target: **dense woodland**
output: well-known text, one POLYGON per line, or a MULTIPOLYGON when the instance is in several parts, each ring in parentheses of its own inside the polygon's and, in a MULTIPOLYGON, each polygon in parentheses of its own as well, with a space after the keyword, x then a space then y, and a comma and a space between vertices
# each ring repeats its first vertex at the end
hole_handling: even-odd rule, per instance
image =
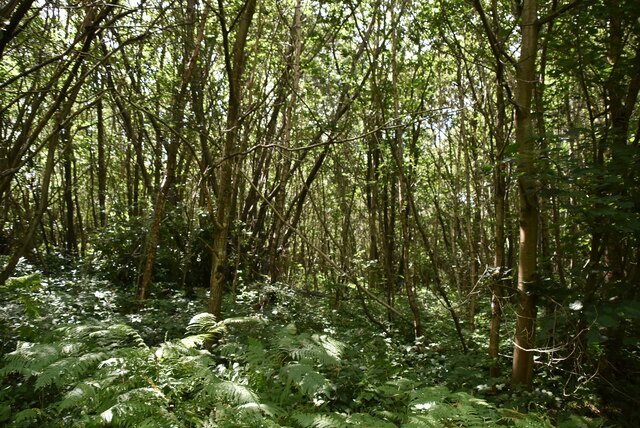
POLYGON ((4 0, 0 5, 0 374, 0 423, 8 426, 397 427, 545 426, 592 427, 640 426, 640 8, 636 0, 127 0, 4 0))

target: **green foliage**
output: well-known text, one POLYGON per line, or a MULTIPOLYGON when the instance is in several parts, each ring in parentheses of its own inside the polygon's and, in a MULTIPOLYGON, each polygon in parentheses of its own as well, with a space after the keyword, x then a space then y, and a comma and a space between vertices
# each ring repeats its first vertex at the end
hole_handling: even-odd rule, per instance
POLYGON ((142 218, 134 217, 125 222, 121 221, 115 221, 102 231, 96 240, 91 254, 92 264, 99 274, 116 283, 131 284, 137 271, 143 248, 146 229, 142 218))
MULTIPOLYGON (((447 342, 427 347, 404 343, 399 334, 393 338, 364 327, 363 315, 346 307, 339 312, 322 306, 296 303, 301 327, 282 312, 294 294, 284 288, 274 301, 262 306, 262 314, 250 316, 261 296, 244 293, 232 317, 218 320, 206 312, 191 316, 183 331, 186 335, 154 344, 144 339, 165 323, 159 310, 144 311, 134 316, 119 315, 113 306, 116 296, 106 299, 112 303, 93 312, 86 309, 108 296, 108 284, 69 277, 65 280, 35 276, 18 280, 34 293, 36 302, 57 302, 61 311, 69 310, 65 296, 79 284, 92 299, 79 298, 78 317, 85 313, 88 317, 72 325, 44 327, 38 322, 54 319, 42 304, 41 316, 34 321, 39 334, 32 340, 21 338, 1 362, 0 423, 12 426, 142 427, 250 427, 338 427, 361 426, 381 427, 470 426, 551 426, 543 411, 554 402, 545 400, 546 392, 535 392, 507 402, 509 408, 536 410, 526 415, 502 406, 506 399, 481 394, 489 387, 481 385, 487 362, 472 351, 470 356, 443 354, 439 348, 455 345, 447 342), (46 301, 38 293, 46 289, 59 297, 46 301), (106 317, 105 323, 94 320, 96 313, 106 317), (530 402, 544 403, 528 408, 530 402), (311 325, 322 330, 308 330, 311 325)), ((564 418, 566 425, 575 420, 564 418)))
POLYGON ((12 345, 12 340, 16 336, 32 339, 35 338, 36 330, 33 321, 37 318, 41 316, 41 302, 38 301, 37 295, 42 286, 42 281, 40 273, 33 273, 25 276, 10 278, 4 285, 0 285, 0 301, 2 305, 0 321, 0 335, 3 345, 0 349, 0 355, 9 350, 8 347, 12 345))
MULTIPOLYGON (((193 231, 192 226, 186 222, 183 207, 178 206, 166 211, 165 218, 161 224, 159 240, 154 267, 154 281, 161 283, 180 283, 184 267, 188 265, 189 271, 185 282, 189 287, 200 286, 207 283, 210 252, 206 244, 211 231, 205 228, 193 231)), ((144 217, 131 217, 126 220, 112 221, 94 240, 94 244, 89 258, 92 266, 99 275, 117 284, 129 285, 135 282, 137 273, 140 269, 141 258, 144 253, 145 237, 148 231, 148 219, 144 217)))
POLYGON ((41 285, 41 276, 38 272, 21 277, 14 277, 9 279, 4 285, 0 285, 0 295, 10 302, 17 302, 23 306, 25 315, 29 318, 34 318, 40 316, 40 309, 38 303, 33 297, 33 293, 39 289, 41 285))

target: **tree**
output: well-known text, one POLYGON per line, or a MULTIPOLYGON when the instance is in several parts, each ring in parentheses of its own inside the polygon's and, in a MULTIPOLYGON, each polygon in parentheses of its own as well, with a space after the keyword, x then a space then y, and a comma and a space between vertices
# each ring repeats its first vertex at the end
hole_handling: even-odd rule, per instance
POLYGON ((219 0, 217 13, 223 40, 225 70, 229 87, 226 124, 221 161, 217 166, 216 179, 218 190, 215 201, 216 205, 212 249, 212 257, 209 304, 209 312, 219 319, 221 313, 222 295, 224 285, 228 276, 227 249, 231 225, 235 210, 233 205, 238 189, 238 183, 233 183, 234 173, 242 158, 235 152, 240 152, 239 133, 239 127, 241 123, 241 108, 243 97, 243 80, 247 57, 246 46, 250 27, 256 8, 257 0, 247 0, 239 15, 238 27, 233 45, 231 45, 228 19, 223 2, 219 0))

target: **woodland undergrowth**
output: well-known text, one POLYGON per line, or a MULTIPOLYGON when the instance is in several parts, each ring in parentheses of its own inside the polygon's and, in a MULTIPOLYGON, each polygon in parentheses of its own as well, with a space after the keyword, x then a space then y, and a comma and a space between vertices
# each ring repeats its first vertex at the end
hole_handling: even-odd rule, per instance
POLYGON ((587 390, 581 396, 563 397, 554 378, 546 380, 530 393, 510 394, 505 376, 489 384, 486 350, 472 341, 468 354, 463 354, 443 309, 436 306, 426 322, 428 339, 416 341, 394 323, 387 334, 372 329, 353 299, 336 304, 328 299, 302 299, 294 285, 249 284, 225 302, 226 318, 218 321, 204 311, 204 295, 187 298, 184 291, 156 286, 164 291, 151 297, 143 311, 132 313, 130 291, 71 269, 47 276, 23 263, 17 276, 0 289, 2 349, 0 403, 0 425, 16 427, 385 427, 467 427, 492 426, 541 427, 583 427, 612 426, 601 418, 590 418, 583 405, 591 400, 587 390))

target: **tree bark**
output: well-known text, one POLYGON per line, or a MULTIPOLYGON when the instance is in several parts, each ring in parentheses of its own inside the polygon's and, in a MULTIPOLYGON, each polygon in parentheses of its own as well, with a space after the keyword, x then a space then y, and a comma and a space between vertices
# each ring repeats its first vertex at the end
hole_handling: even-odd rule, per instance
MULTIPOLYGON (((410 255, 410 248, 411 238, 409 228, 409 218, 410 210, 408 193, 410 185, 404 161, 404 148, 403 129, 399 127, 394 131, 392 146, 393 153, 399 173, 400 179, 399 209, 402 239, 402 279, 412 315, 414 336, 417 338, 422 336, 421 317, 414 285, 413 273, 409 263, 410 255)), ((392 39, 391 57, 394 119, 399 122, 400 120, 400 102, 398 90, 398 82, 399 74, 397 60, 398 40, 397 29, 393 28, 392 39)))
POLYGON ((152 275, 157 252, 157 248, 160 232, 160 224, 164 211, 164 207, 175 178, 178 161, 177 156, 182 142, 183 118, 186 101, 185 95, 189 84, 191 75, 198 57, 201 39, 200 35, 194 46, 190 31, 195 23, 195 16, 193 12, 195 5, 195 0, 189 0, 187 7, 187 28, 184 35, 184 48, 182 62, 179 72, 182 78, 180 87, 176 89, 173 101, 172 110, 173 133, 170 138, 170 142, 167 148, 167 163, 163 178, 155 200, 150 227, 145 248, 143 273, 138 287, 137 310, 142 309, 152 275))
POLYGON ((97 140, 98 146, 98 169, 97 173, 98 189, 99 224, 102 229, 106 226, 106 187, 107 171, 105 155, 105 145, 103 109, 102 99, 97 102, 97 132, 98 136, 97 140))
POLYGON ((234 207, 231 206, 234 192, 233 186, 238 186, 233 181, 234 164, 240 161, 238 156, 232 156, 238 149, 238 141, 243 84, 242 80, 247 57, 245 51, 249 30, 257 4, 257 0, 247 0, 239 18, 235 41, 231 49, 223 2, 218 0, 218 15, 220 22, 223 40, 225 66, 229 87, 228 105, 224 143, 218 174, 218 190, 212 249, 212 263, 210 277, 210 292, 208 306, 209 312, 219 319, 221 314, 222 298, 223 289, 228 275, 227 254, 227 248, 234 207))
MULTIPOLYGON (((34 2, 34 0, 22 0, 15 10, 7 24, 0 33, 0 59, 1 59, 8 43, 15 37, 17 28, 20 22, 25 16, 34 2)), ((0 9, 0 19, 5 20, 12 11, 18 2, 16 1, 11 1, 0 9)))
POLYGON ((69 124, 63 125, 59 125, 59 137, 62 141, 63 147, 64 190, 63 195, 65 207, 66 222, 65 227, 65 247, 67 256, 72 257, 77 255, 77 239, 75 229, 74 213, 75 209, 73 201, 73 190, 74 186, 73 177, 73 151, 72 138, 70 134, 69 124))
POLYGON ((531 115, 531 104, 535 75, 538 36, 537 15, 537 0, 524 0, 521 17, 521 48, 519 61, 516 65, 515 110, 515 134, 519 152, 517 161, 518 171, 520 243, 519 248, 515 343, 514 344, 512 380, 513 385, 523 385, 530 389, 533 381, 533 350, 535 343, 536 309, 535 294, 537 262, 538 232, 538 220, 539 212, 535 174, 536 154, 531 115))
MULTIPOLYGON (((290 100, 286 107, 283 120, 282 143, 285 147, 290 146, 292 122, 295 111, 301 74, 300 69, 300 61, 302 49, 301 21, 302 17, 300 0, 297 0, 295 9, 293 23, 291 30, 292 51, 289 55, 290 60, 287 69, 292 71, 286 73, 291 86, 290 100)), ((284 224, 277 216, 273 219, 273 228, 269 245, 269 259, 268 263, 270 282, 274 283, 279 280, 280 268, 278 261, 284 224)), ((287 183, 291 175, 291 161, 288 153, 282 153, 278 162, 278 170, 276 177, 278 183, 278 192, 275 197, 275 208, 282 213, 284 209, 287 183)))

